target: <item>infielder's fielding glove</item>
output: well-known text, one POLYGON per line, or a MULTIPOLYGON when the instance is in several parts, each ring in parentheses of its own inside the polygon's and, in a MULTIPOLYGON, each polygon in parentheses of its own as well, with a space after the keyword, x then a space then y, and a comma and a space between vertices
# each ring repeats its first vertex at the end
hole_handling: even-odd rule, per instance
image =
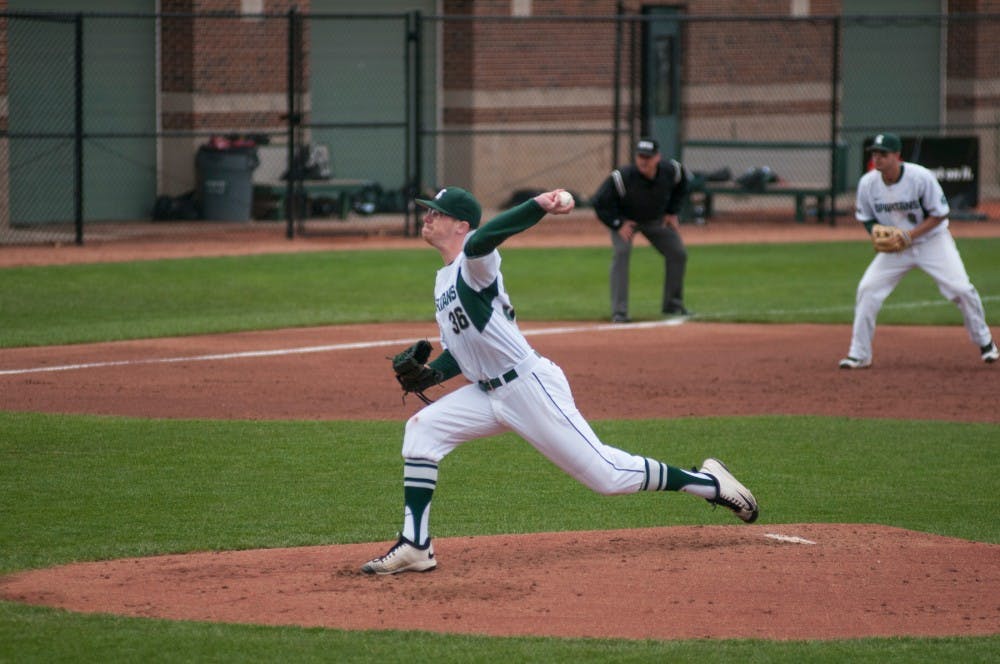
POLYGON ((424 390, 441 383, 444 379, 443 373, 426 365, 432 349, 430 342, 426 340, 420 340, 392 358, 392 366, 397 380, 405 393, 414 393, 426 404, 434 402, 424 394, 424 390))
POLYGON ((905 230, 892 226, 887 226, 879 224, 875 224, 872 228, 871 236, 874 248, 878 252, 885 252, 892 253, 902 251, 911 245, 911 239, 909 233, 905 230))

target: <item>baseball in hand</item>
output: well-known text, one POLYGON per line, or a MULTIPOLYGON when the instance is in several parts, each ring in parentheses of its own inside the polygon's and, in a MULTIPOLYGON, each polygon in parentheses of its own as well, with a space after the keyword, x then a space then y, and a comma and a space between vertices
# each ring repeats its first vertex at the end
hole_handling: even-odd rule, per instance
POLYGON ((574 200, 572 195, 566 191, 561 191, 558 195, 558 202, 560 206, 564 207, 568 207, 573 204, 574 200))

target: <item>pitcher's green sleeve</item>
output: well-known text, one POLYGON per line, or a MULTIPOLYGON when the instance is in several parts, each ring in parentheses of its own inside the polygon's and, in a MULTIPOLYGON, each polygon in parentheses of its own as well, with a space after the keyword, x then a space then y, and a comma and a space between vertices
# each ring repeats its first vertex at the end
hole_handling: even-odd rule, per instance
POLYGON ((460 367, 448 349, 446 349, 436 358, 428 363, 428 366, 440 372, 443 376, 442 381, 447 380, 461 373, 460 367))
POLYGON ((473 258, 487 255, 495 249, 506 239, 529 228, 537 223, 545 216, 546 212, 538 203, 532 199, 503 212, 482 226, 474 232, 465 245, 464 252, 468 258, 473 258))

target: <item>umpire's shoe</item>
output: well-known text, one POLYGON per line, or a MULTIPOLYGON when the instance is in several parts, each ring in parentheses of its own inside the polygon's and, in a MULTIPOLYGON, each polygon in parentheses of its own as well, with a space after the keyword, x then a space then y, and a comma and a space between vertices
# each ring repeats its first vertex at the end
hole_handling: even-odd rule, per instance
POLYGON ((717 497, 707 501, 714 505, 721 505, 731 510, 738 518, 747 523, 753 523, 758 518, 759 510, 757 501, 749 490, 732 475, 727 468, 719 459, 709 458, 703 462, 700 472, 711 476, 715 481, 717 489, 717 497))
POLYGON ((383 556, 373 559, 362 566, 361 571, 368 574, 387 575, 410 571, 424 572, 433 570, 437 566, 432 543, 428 540, 426 547, 419 547, 401 535, 396 544, 383 556))

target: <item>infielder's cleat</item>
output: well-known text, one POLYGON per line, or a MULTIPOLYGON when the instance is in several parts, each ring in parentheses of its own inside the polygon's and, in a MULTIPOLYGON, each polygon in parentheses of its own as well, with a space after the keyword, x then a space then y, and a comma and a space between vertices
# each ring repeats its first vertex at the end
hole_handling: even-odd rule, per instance
POLYGON ((872 361, 868 359, 863 360, 848 356, 839 361, 839 368, 844 369, 861 369, 868 368, 872 365, 872 361))
POLYGON ((410 541, 401 536, 395 545, 384 555, 371 560, 362 566, 361 571, 368 574, 386 575, 410 571, 419 572, 431 571, 437 566, 432 544, 429 540, 426 547, 418 547, 410 541))
POLYGON ((991 341, 991 342, 981 347, 981 356, 983 361, 987 363, 992 363, 1000 359, 1000 352, 995 342, 991 341))
POLYGON ((632 323, 631 319, 627 315, 619 314, 615 314, 610 321, 613 323, 619 324, 623 324, 632 323))
POLYGON ((666 317, 691 317, 695 314, 682 306, 672 307, 662 312, 666 317))
POLYGON ((699 472, 707 474, 714 479, 717 489, 717 498, 707 501, 714 505, 721 505, 731 510, 738 518, 747 523, 753 523, 758 518, 759 512, 758 503, 750 491, 731 474, 727 468, 719 459, 709 458, 704 461, 699 472))

